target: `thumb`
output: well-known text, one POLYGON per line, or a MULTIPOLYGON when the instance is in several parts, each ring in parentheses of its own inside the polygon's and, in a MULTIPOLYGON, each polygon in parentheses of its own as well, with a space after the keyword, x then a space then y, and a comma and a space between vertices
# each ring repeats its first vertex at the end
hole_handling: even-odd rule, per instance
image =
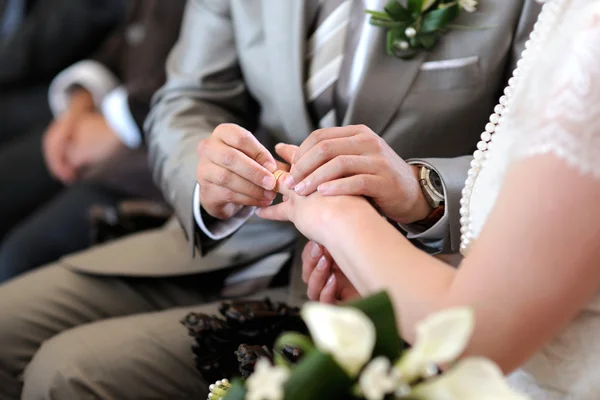
POLYGON ((294 159, 296 153, 298 149, 298 146, 287 144, 279 143, 281 144, 276 145, 275 148, 277 154, 284 159, 287 163, 291 165, 294 159))

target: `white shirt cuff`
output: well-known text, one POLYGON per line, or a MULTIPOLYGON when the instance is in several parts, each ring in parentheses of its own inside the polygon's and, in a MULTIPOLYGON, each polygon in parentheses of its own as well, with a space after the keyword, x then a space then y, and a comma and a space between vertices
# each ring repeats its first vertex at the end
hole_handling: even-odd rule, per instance
POLYGON ((126 89, 122 85, 109 93, 105 96, 100 106, 101 111, 108 125, 119 137, 126 146, 133 149, 140 147, 142 143, 142 134, 137 124, 130 111, 128 100, 128 94, 126 89))
POLYGON ((50 107, 54 115, 56 116, 67 110, 70 102, 70 89, 75 85, 80 85, 90 92, 97 107, 101 104, 105 96, 119 85, 119 80, 110 70, 100 63, 92 60, 84 60, 74 64, 57 75, 51 83, 48 94, 50 107))
POLYGON ((253 215, 257 207, 244 207, 234 216, 230 219, 216 222, 211 224, 210 228, 206 226, 202 218, 201 211, 199 185, 196 183, 193 196, 193 214, 197 224, 207 237, 213 240, 223 240, 235 232, 245 224, 253 215))

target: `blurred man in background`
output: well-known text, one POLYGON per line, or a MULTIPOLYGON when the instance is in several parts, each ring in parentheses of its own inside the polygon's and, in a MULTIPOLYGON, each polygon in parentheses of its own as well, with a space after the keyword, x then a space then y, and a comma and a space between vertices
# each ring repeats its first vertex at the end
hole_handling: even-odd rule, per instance
POLYGON ((55 260, 65 254, 80 250, 90 245, 90 227, 87 210, 93 205, 115 205, 124 199, 137 198, 160 198, 159 190, 153 185, 142 134, 142 124, 149 111, 151 95, 165 82, 165 59, 178 36, 185 0, 166 2, 133 0, 125 21, 108 37, 94 58, 78 62, 57 75, 49 87, 49 103, 55 118, 43 135, 43 143, 40 145, 40 132, 34 132, 28 139, 0 148, 0 180, 3 186, 0 202, 0 238, 23 216, 29 216, 18 223, 4 239, 0 247, 0 282, 32 268, 55 260), (36 208, 37 203, 51 192, 56 193, 49 201, 36 208))
POLYGON ((40 129, 50 121, 52 116, 48 106, 47 93, 49 83, 56 74, 70 65, 88 56, 97 49, 110 31, 125 17, 128 0, 0 0, 0 145, 9 140, 20 137, 34 128, 40 129))

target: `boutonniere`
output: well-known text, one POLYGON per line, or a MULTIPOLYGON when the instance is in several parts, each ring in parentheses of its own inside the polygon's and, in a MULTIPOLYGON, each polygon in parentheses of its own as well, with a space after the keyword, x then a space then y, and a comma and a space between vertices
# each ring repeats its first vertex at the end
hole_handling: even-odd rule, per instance
POLYGON ((405 7, 397 0, 389 0, 384 8, 384 11, 366 10, 371 16, 370 24, 387 29, 386 49, 389 55, 395 56, 404 59, 410 59, 420 52, 431 50, 437 43, 445 31, 456 26, 451 24, 460 14, 462 10, 469 12, 476 11, 478 0, 407 0, 405 7))

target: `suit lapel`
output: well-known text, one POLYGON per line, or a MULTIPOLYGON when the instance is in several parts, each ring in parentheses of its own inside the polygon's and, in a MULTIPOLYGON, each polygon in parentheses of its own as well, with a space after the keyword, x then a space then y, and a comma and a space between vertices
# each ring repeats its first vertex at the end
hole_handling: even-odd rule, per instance
POLYGON ((364 9, 382 10, 386 0, 364 0, 357 3, 363 3, 364 7, 355 7, 352 16, 353 20, 361 21, 361 25, 356 29, 362 29, 362 33, 356 43, 348 42, 354 49, 347 48, 348 54, 353 54, 352 58, 348 57, 342 68, 340 80, 347 89, 349 103, 341 125, 365 124, 378 134, 382 133, 396 113, 411 87, 420 70, 421 65, 426 58, 426 54, 422 53, 410 60, 402 60, 388 55, 385 50, 386 36, 385 29, 368 25, 368 15, 364 14, 364 9))
POLYGON ((299 145, 313 129, 306 107, 304 88, 305 30, 305 0, 278 0, 263 2, 263 15, 268 57, 268 67, 270 71, 272 90, 274 94, 279 112, 283 119, 283 124, 291 142, 299 145))

